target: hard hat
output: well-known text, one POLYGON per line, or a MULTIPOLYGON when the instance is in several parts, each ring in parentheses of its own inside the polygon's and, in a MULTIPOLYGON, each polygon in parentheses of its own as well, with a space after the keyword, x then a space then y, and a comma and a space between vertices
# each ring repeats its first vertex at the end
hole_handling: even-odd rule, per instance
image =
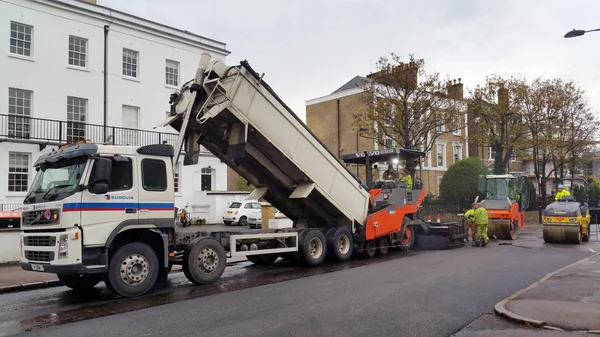
POLYGON ((564 187, 562 184, 558 186, 558 189, 564 189, 564 187))

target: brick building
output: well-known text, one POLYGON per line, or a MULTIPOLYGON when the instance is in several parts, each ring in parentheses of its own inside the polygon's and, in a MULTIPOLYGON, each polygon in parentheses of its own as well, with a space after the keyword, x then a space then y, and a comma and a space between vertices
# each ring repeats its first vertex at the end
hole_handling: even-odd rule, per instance
MULTIPOLYGON (((329 95, 306 101, 306 123, 313 132, 329 149, 333 153, 339 157, 345 154, 364 150, 369 151, 384 147, 371 138, 361 137, 353 117, 356 113, 365 113, 368 106, 363 99, 369 95, 363 88, 368 78, 360 76, 356 76, 329 95)), ((445 95, 449 99, 459 100, 461 114, 459 126, 454 132, 444 133, 437 138, 423 165, 423 180, 426 191, 435 195, 439 194, 439 185, 444 174, 450 165, 459 160, 469 156, 468 131, 466 126, 467 116, 467 108, 463 101, 463 85, 460 80, 448 84, 445 95)), ((413 82, 417 83, 417 72, 407 68, 407 73, 413 82)), ((390 139, 385 141, 385 147, 395 147, 394 141, 390 139)), ((441 125, 441 131, 453 130, 447 126, 441 125)), ((364 179, 364 171, 359 169, 359 176, 364 179)), ((379 166, 381 174, 387 167, 379 166)), ((357 168, 352 167, 353 172, 357 168)))

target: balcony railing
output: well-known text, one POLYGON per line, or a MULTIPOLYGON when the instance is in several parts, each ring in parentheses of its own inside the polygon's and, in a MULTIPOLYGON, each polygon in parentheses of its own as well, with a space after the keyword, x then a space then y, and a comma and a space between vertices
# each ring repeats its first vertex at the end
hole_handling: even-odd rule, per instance
MULTIPOLYGON (((110 126, 105 127, 101 125, 76 122, 54 120, 12 115, 0 114, 0 139, 18 142, 53 145, 63 145, 85 139, 100 143, 106 139, 106 143, 114 145, 123 145, 140 146, 164 143, 175 146, 178 138, 178 134, 110 126)), ((200 154, 211 155, 204 147, 200 146, 200 154)))
POLYGON ((157 144, 165 142, 168 144, 175 145, 179 134, 109 126, 105 127, 100 125, 77 122, 54 120, 12 115, 0 114, 0 136, 10 140, 21 141, 29 143, 50 144, 55 144, 60 145, 78 141, 82 139, 90 139, 96 142, 103 142, 106 138, 106 143, 117 145, 126 145, 139 146, 151 144, 157 144))

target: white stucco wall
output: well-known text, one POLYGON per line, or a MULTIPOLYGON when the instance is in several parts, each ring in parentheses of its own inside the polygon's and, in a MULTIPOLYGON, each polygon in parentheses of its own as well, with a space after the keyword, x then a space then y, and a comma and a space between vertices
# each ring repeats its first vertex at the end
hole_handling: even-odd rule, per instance
MULTIPOLYGON (((104 109, 104 26, 109 24, 108 43, 108 73, 107 126, 123 127, 123 104, 139 107, 138 129, 151 130, 164 119, 169 107, 169 95, 177 88, 166 84, 165 65, 166 59, 179 62, 179 86, 193 77, 201 54, 208 51, 212 57, 224 60, 228 52, 224 43, 216 41, 95 5, 77 1, 17 0, 0 1, 0 55, 0 115, 8 114, 8 95, 9 87, 33 91, 31 117, 60 121, 67 121, 67 95, 87 99, 86 123, 102 125, 104 109), (10 53, 10 33, 11 21, 32 26, 32 57, 22 57, 10 53), (87 64, 83 69, 68 65, 69 35, 87 39, 87 64), (123 47, 139 52, 138 76, 135 80, 122 75, 123 47)), ((200 168, 210 166, 213 171, 212 190, 227 190, 227 167, 208 152, 200 156, 199 166, 183 168, 180 177, 180 191, 176 196, 176 205, 208 203, 205 193, 197 194, 200 189, 200 168), (204 196, 199 200, 193 199, 204 196)), ((36 158, 58 146, 49 146, 41 151, 38 145, 20 143, 13 139, 6 139, 8 127, 8 117, 0 117, 0 158, 8 158, 9 151, 28 153, 31 166, 36 158)), ((8 160, 0 161, 0 201, 21 202, 26 193, 7 192, 8 160)), ((58 122, 41 122, 36 120, 31 122, 32 137, 39 138, 47 134, 58 135, 58 122)), ((103 142, 101 127, 88 126, 86 137, 96 142, 103 142)), ((138 136, 139 141, 146 143, 159 141, 143 133, 138 136)), ((29 174, 29 184, 33 181, 34 171, 29 174)))
POLYGON ((20 238, 18 230, 0 230, 0 264, 2 263, 20 261, 20 244, 19 242, 20 238))

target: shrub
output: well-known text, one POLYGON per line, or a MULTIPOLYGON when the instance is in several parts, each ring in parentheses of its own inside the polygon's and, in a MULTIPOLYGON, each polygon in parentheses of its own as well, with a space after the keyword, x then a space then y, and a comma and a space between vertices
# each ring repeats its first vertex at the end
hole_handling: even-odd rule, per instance
POLYGON ((479 175, 484 175, 489 174, 489 170, 483 161, 478 158, 471 157, 459 161, 452 165, 443 176, 440 186, 440 197, 447 206, 454 205, 457 210, 462 210, 469 209, 471 204, 475 199, 479 195, 481 201, 484 196, 479 194, 478 190, 478 179, 479 175))

